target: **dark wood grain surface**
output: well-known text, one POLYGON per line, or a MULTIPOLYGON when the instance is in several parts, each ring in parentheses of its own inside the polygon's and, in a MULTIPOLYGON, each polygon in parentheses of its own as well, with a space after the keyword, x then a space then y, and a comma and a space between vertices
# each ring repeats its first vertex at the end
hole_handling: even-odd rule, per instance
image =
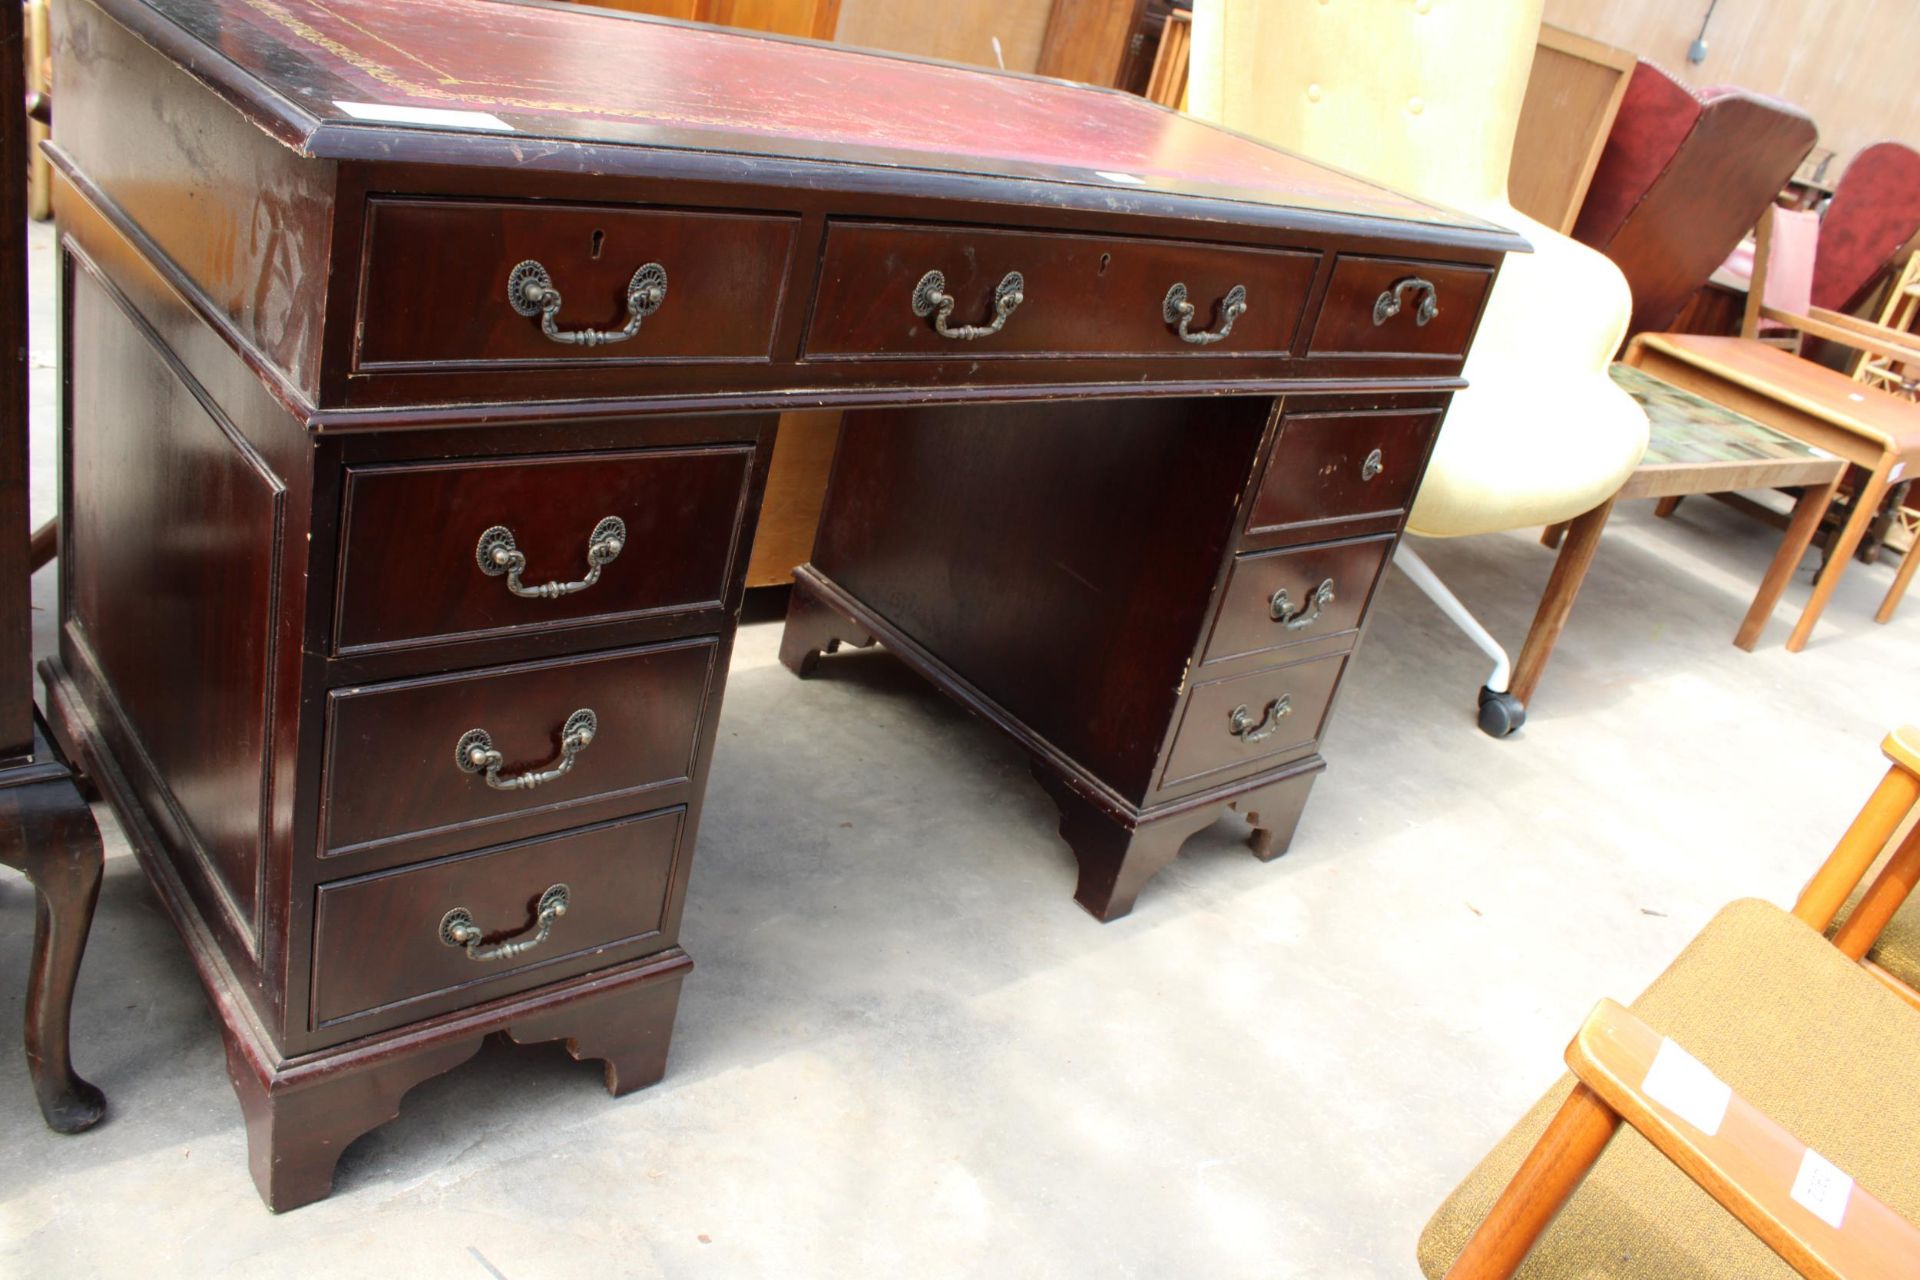
POLYGON ((1462 356, 1477 325, 1480 310, 1493 276, 1490 271, 1426 262, 1343 255, 1335 263, 1327 295, 1308 348, 1315 355, 1390 355, 1443 358, 1462 356), (1376 323, 1376 304, 1383 295, 1394 295, 1397 284, 1422 280, 1428 284, 1438 312, 1423 325, 1418 317, 1422 291, 1411 287, 1399 290, 1400 311, 1376 323))
POLYGON ((90 428, 73 439, 65 530, 67 563, 85 568, 68 579, 68 617, 90 642, 94 660, 153 767, 168 779, 172 802, 195 861, 248 933, 257 936, 263 921, 261 844, 265 814, 278 559, 283 530, 283 485, 224 411, 204 400, 89 274, 80 273, 68 293, 73 342, 85 355, 84 372, 71 383, 72 414, 90 428))
POLYGON ((1203 650, 1203 665, 1212 665, 1297 644, 1357 633, 1391 549, 1392 537, 1376 537, 1295 549, 1239 556, 1230 570, 1216 620, 1203 650), (1332 599, 1322 608, 1313 607, 1321 583, 1332 583, 1332 599), (1275 617, 1276 593, 1287 592, 1290 617, 1275 617), (1286 621, 1301 623, 1295 630, 1288 627, 1286 621))
POLYGON ((1126 97, 1036 80, 538 5, 467 0, 67 0, 55 10, 55 76, 85 100, 57 117, 51 151, 69 305, 63 347, 67 512, 57 724, 113 799, 219 1010, 261 1194, 277 1209, 325 1195, 337 1152, 496 1029, 605 1060, 615 1093, 659 1078, 687 958, 677 938, 753 524, 777 414, 831 404, 851 412, 817 566, 801 575, 791 661, 842 638, 880 637, 1034 752, 1081 864, 1080 902, 1105 920, 1227 804, 1245 804, 1259 857, 1285 849, 1317 770, 1316 738, 1358 623, 1199 666, 1236 557, 1397 532, 1494 268, 1519 239, 1126 97), (462 904, 504 937, 526 927, 540 880, 567 875, 591 896, 555 937, 564 963, 489 970, 422 931, 421 920, 462 904), (506 272, 523 257, 542 260, 562 296, 560 329, 614 327, 634 265, 661 262, 669 295, 627 344, 560 344, 508 307, 506 272), (474 543, 490 524, 511 528, 533 584, 581 577, 589 532, 604 514, 628 522, 623 550, 587 591, 528 601, 477 568, 474 543), (946 272, 964 325, 1006 269, 1028 275, 1028 297, 998 337, 951 344, 911 311, 911 287, 930 268, 946 272), (565 718, 588 706, 600 729, 567 774, 509 792, 457 767, 454 745, 471 728, 493 735, 508 776, 553 765, 565 718), (1440 287, 1440 316, 1370 326, 1376 276, 1413 265, 1440 287), (1179 281, 1209 330, 1227 288, 1246 285, 1249 309, 1220 344, 1183 344, 1162 308, 1179 281), (1294 700, 1283 731, 1248 742, 1216 700, 1280 683, 1294 700), (1386 461, 1363 495, 1346 476, 1376 446, 1386 461))
POLYGON ((750 446, 508 457, 445 464, 349 467, 335 650, 345 652, 674 612, 719 612, 737 555, 754 455, 750 446), (606 516, 623 520, 627 536, 620 553, 587 589, 548 600, 514 596, 506 576, 485 574, 476 560, 477 541, 491 527, 507 527, 527 561, 522 586, 584 581, 593 531, 606 516))
POLYGON ((568 824, 567 805, 619 793, 633 808, 653 808, 640 793, 693 775, 698 731, 714 670, 716 643, 707 640, 336 691, 330 696, 323 851, 334 852, 459 828, 458 839, 487 841, 493 823, 535 809, 550 828, 568 824), (493 790, 481 774, 459 769, 454 748, 470 730, 484 729, 505 758, 502 776, 545 770, 560 758, 561 729, 572 713, 583 708, 596 713, 599 731, 566 776, 533 790, 493 790))
POLYGON ((736 360, 768 360, 789 271, 798 219, 664 208, 570 207, 536 203, 382 200, 370 202, 355 367, 463 367, 517 363, 736 360), (626 293, 636 269, 653 262, 665 269, 668 294, 635 336, 620 343, 589 347, 557 344, 542 334, 539 318, 519 315, 508 301, 506 285, 514 266, 530 259, 545 267, 564 304, 554 321, 560 330, 620 330, 628 319, 626 293))
POLYGON ((1436 412, 1429 412, 1297 413, 1282 418, 1279 438, 1262 477, 1248 519, 1249 532, 1266 532, 1292 527, 1300 538, 1309 538, 1333 521, 1396 512, 1410 504, 1440 418, 1436 412), (1373 471, 1367 463, 1377 449, 1379 471, 1373 471))
POLYGON ((1167 755, 1163 785, 1172 788, 1209 775, 1220 777, 1255 766, 1267 758, 1294 753, 1319 739, 1347 658, 1332 656, 1196 685, 1188 698, 1173 744, 1167 755), (1257 727, 1251 734, 1233 732, 1234 713, 1243 709, 1257 727), (1257 736, 1264 728, 1272 728, 1266 736, 1257 736))
POLYGON ((1262 438, 1270 406, 1259 399, 1141 401, 849 413, 812 562, 1099 776, 1136 800, 1144 798, 1231 527, 1230 521, 1262 438))
POLYGON ((320 889, 316 911, 313 1017, 318 1025, 351 1019, 360 1033, 423 1016, 433 997, 456 995, 461 1002, 489 999, 662 948, 674 940, 664 935, 667 901, 684 813, 673 810, 333 883, 320 889), (553 885, 565 885, 569 902, 544 943, 507 959, 476 960, 442 940, 441 924, 448 911, 461 908, 484 933, 484 948, 525 939, 536 931, 539 899, 553 885), (369 954, 383 957, 379 966, 364 962, 369 954))
POLYGON ((1218 327, 1220 301, 1237 284, 1247 291, 1247 307, 1224 340, 1208 346, 1205 354, 1285 356, 1293 351, 1320 255, 1169 241, 1034 234, 975 228, 835 223, 828 228, 815 310, 806 345, 807 358, 895 356, 956 360, 1059 354, 1186 356, 1195 350, 1165 318, 1164 300, 1174 283, 1185 284, 1197 313, 1189 329, 1195 333, 1218 327), (948 326, 990 324, 996 287, 1009 271, 1024 277, 1024 300, 998 334, 966 342, 943 337, 909 305, 917 282, 930 270, 940 270, 957 305, 948 326))

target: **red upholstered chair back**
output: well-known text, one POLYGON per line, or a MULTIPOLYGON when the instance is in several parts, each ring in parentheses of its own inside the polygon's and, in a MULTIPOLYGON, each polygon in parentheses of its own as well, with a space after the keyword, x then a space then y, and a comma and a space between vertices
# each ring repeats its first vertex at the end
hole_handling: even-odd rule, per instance
POLYGON ((1690 89, 1644 58, 1636 66, 1572 234, 1575 238, 1607 254, 1627 277, 1635 299, 1629 333, 1665 329, 1754 224, 1814 145, 1818 135, 1810 116, 1790 104, 1735 88, 1690 89))
POLYGON ((1920 230, 1920 153, 1898 142, 1880 142, 1858 152, 1844 172, 1823 217, 1813 284, 1813 306, 1837 311, 1852 311, 1902 246, 1920 230))

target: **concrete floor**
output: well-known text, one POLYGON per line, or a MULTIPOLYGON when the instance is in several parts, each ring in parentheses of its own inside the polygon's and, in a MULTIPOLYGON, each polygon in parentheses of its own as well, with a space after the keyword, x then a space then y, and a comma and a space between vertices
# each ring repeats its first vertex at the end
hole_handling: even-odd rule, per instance
MULTIPOLYGON (((1787 904, 1879 776, 1878 738, 1920 705, 1920 600, 1888 628, 1870 621, 1892 569, 1854 567, 1806 653, 1780 648, 1811 574, 1804 569, 1756 655, 1729 643, 1776 535, 1714 503, 1694 500, 1663 523, 1642 503, 1617 515, 1524 734, 1496 743, 1473 728, 1471 707, 1486 664, 1403 577, 1389 576, 1324 749, 1329 761, 1289 856, 1259 865, 1231 821, 1198 836, 1126 919, 1102 928, 1070 901, 1074 866, 1019 755, 880 654, 846 655, 803 684, 776 664, 777 621, 746 625, 736 653, 683 935, 699 967, 687 983, 667 1080, 618 1104, 556 1046, 497 1048, 409 1095, 400 1118, 347 1150, 332 1199, 276 1219, 256 1199, 218 1037, 186 956, 104 809, 110 862, 75 1009, 75 1060, 110 1096, 109 1120, 77 1139, 44 1132, 16 1050, 33 906, 24 881, 0 890, 0 1274, 17 1275, 540 1277, 1411 1276, 1417 1231, 1446 1191, 1555 1076, 1563 1044, 1597 997, 1633 997, 1723 902, 1749 894, 1787 904)), ((1518 644, 1552 562, 1527 533, 1423 545, 1422 552, 1498 634, 1518 644)), ((51 365, 35 340, 39 456, 49 457, 51 365)), ((50 237, 35 237, 36 308, 46 320, 50 237)), ((51 635, 52 582, 36 581, 43 644, 51 635)))

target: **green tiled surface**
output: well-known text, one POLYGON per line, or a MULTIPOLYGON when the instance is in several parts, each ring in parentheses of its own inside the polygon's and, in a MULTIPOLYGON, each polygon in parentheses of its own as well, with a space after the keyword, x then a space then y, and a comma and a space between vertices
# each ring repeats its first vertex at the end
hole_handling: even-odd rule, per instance
POLYGON ((1651 438, 1641 465, 1649 465, 1819 459, 1830 455, 1629 366, 1616 362, 1610 369, 1612 379, 1644 408, 1651 424, 1651 438))

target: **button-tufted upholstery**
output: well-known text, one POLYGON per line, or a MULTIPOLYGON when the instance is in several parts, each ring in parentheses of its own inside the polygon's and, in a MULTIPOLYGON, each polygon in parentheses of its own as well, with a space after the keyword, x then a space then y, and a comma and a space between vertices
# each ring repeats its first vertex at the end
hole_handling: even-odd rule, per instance
POLYGON ((1506 200, 1508 165, 1545 0, 1195 0, 1189 106, 1194 114, 1394 187, 1519 230, 1534 244, 1535 254, 1510 256, 1491 295, 1465 371, 1471 387, 1456 396, 1409 524, 1414 532, 1448 537, 1571 519, 1611 496, 1642 456, 1649 432, 1644 415, 1605 372, 1624 335, 1632 302, 1625 279, 1605 257, 1517 213, 1506 200))

